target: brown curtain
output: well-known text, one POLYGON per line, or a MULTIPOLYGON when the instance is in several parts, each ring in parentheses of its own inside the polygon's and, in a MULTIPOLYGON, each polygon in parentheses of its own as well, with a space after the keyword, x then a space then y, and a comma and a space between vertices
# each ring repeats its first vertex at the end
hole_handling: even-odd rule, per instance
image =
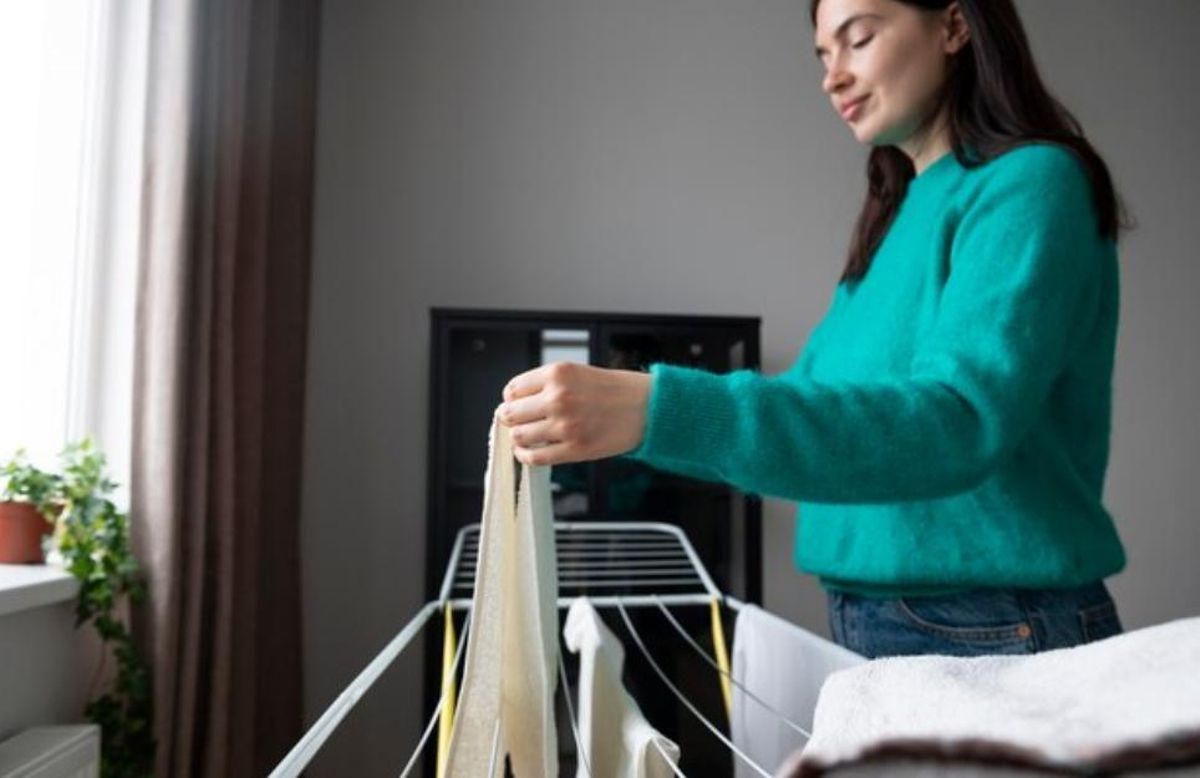
POLYGON ((137 319, 134 443, 131 506, 135 547, 147 573, 150 599, 135 617, 135 629, 153 667, 157 776, 263 776, 302 734, 299 514, 305 343, 310 249, 318 0, 157 0, 152 4, 142 240, 137 319))

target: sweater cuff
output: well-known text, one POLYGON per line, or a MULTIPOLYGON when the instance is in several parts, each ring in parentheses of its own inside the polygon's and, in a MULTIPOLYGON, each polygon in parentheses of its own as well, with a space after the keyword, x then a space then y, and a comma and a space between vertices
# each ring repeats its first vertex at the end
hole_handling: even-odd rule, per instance
POLYGON ((654 466, 669 468, 672 463, 693 463, 718 474, 721 470, 721 453, 732 441, 733 412, 730 395, 729 377, 698 369, 655 363, 649 369, 652 379, 642 442, 628 456, 654 466))

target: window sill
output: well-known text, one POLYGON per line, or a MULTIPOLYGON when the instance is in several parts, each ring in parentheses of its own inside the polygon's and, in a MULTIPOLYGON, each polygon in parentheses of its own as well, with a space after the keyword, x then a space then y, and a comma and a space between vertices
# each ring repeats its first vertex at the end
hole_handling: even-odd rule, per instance
POLYGON ((73 600, 78 592, 78 582, 70 575, 57 567, 45 565, 14 565, 0 564, 0 617, 30 609, 73 600))

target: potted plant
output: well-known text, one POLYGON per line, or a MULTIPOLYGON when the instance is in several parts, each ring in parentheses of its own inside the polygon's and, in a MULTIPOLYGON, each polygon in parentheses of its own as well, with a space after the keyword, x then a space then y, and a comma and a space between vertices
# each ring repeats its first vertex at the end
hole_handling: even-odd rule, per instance
POLYGON ((151 729, 149 672, 134 643, 132 635, 121 614, 122 606, 139 602, 146 594, 130 547, 128 517, 109 498, 117 485, 105 474, 105 457, 87 440, 67 446, 60 455, 60 473, 48 473, 33 467, 20 453, 0 471, 6 480, 4 496, 13 495, 36 507, 38 513, 54 522, 51 545, 61 559, 60 565, 81 583, 76 607, 76 627, 90 623, 100 638, 102 662, 115 657, 116 669, 110 688, 93 697, 84 710, 88 719, 102 727, 101 778, 144 778, 152 773, 154 743, 151 729))
POLYGON ((44 561, 43 539, 52 532, 54 517, 54 496, 58 493, 59 477, 40 470, 28 462, 23 451, 18 451, 16 455, 0 472, 5 486, 0 494, 0 563, 15 564, 33 563, 38 565, 44 561))

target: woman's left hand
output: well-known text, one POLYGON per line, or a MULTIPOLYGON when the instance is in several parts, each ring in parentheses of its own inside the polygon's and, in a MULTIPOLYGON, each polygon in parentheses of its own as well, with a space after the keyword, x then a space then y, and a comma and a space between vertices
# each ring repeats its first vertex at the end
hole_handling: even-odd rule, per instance
POLYGON ((647 373, 602 368, 567 362, 556 362, 523 373, 513 378, 503 390, 504 403, 495 411, 499 421, 512 429, 515 456, 522 464, 549 465, 599 459, 625 453, 637 447, 642 440, 652 377, 647 373))

